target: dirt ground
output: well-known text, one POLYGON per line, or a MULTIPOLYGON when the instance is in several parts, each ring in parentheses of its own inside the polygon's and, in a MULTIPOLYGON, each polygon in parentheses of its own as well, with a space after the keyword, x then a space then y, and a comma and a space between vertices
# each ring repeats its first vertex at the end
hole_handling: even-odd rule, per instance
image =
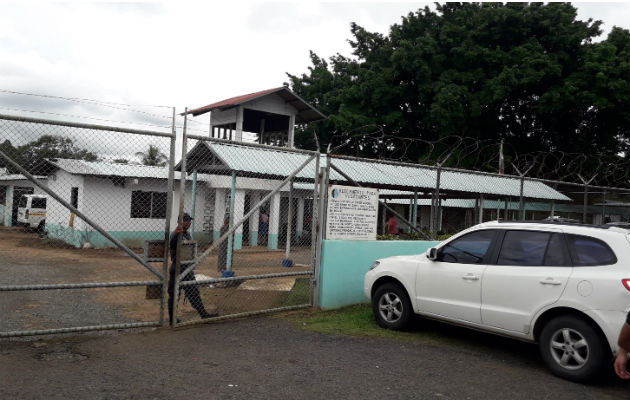
MULTIPOLYGON (((153 281, 159 278, 121 250, 116 248, 100 249, 79 249, 48 240, 21 228, 0 228, 0 285, 24 285, 97 282, 153 281)), ((159 321, 160 299, 146 299, 146 286, 133 287, 9 292, 0 292, 0 304, 2 308, 10 311, 0 323, 0 332, 10 330, 48 329, 65 327, 119 323, 159 321)), ((296 277, 249 280, 231 287, 223 287, 219 284, 200 287, 201 295, 207 309, 224 315, 265 309, 286 305, 286 297, 295 284, 296 277)), ((234 252, 233 268, 236 277, 286 272, 309 271, 310 267, 304 264, 299 264, 291 268, 282 267, 282 260, 285 256, 285 251, 270 251, 262 247, 246 248, 234 252)), ((196 269, 196 274, 202 274, 201 278, 213 278, 220 277, 217 267, 217 256, 211 253, 196 269)), ((199 318, 189 302, 185 301, 179 305, 179 316, 183 321, 199 318)), ((310 248, 300 247, 291 252, 291 258, 298 260, 310 260, 310 248)), ((162 274, 164 266, 162 262, 150 263, 158 271, 162 274)), ((302 293, 301 298, 309 298, 309 293, 302 293)), ((135 253, 142 254, 142 249, 134 249, 135 253)))

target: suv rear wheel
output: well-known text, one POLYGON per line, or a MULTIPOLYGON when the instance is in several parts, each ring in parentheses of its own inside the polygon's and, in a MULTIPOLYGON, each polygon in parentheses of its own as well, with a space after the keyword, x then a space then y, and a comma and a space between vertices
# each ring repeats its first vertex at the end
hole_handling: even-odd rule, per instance
POLYGON ((406 328, 409 324, 412 314, 411 305, 407 293, 400 285, 393 283, 386 283, 378 287, 374 294, 372 303, 373 307, 373 313, 379 326, 388 329, 401 330, 406 328))
POLYGON ((541 333, 539 345, 542 358, 553 373, 558 376, 570 380, 579 382, 595 380, 605 371, 607 358, 610 354, 607 344, 603 342, 595 329, 584 320, 571 316, 563 316, 554 319, 547 323, 541 333))

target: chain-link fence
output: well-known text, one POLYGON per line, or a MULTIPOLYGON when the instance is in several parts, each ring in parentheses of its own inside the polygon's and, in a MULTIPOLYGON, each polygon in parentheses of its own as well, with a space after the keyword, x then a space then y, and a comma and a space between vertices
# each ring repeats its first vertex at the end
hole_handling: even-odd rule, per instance
POLYGON ((325 202, 329 184, 379 188, 378 233, 385 239, 435 239, 487 220, 552 220, 621 225, 630 221, 630 189, 536 179, 414 164, 332 156, 289 148, 250 144, 187 134, 186 119, 178 142, 174 122, 171 132, 155 132, 0 115, 0 285, 0 305, 7 310, 0 324, 0 337, 162 325, 165 319, 177 325, 316 305, 318 262, 326 211, 325 202))
POLYGON ((441 238, 482 222, 493 220, 516 221, 520 220, 557 221, 600 225, 611 224, 630 226, 630 188, 607 187, 590 185, 586 180, 583 184, 530 178, 523 176, 485 173, 461 169, 456 169, 388 161, 364 159, 344 156, 328 156, 329 183, 379 188, 380 205, 377 229, 382 239, 434 239, 441 238))
POLYGON ((0 116, 0 226, 0 305, 4 311, 0 326, 0 336, 12 336, 151 326, 162 324, 164 296, 160 295, 166 268, 163 254, 156 263, 143 254, 146 240, 164 240, 169 230, 172 201, 173 177, 169 175, 169 161, 174 150, 175 133, 146 131, 8 116, 0 116))
POLYGON ((0 201, 2 248, 0 302, 8 312, 0 325, 0 337, 162 325, 166 316, 175 325, 312 305, 316 206, 318 194, 317 177, 318 153, 245 144, 201 137, 187 138, 185 125, 179 161, 176 166, 175 126, 170 134, 0 115, 0 131, 4 140, 0 147, 0 201))

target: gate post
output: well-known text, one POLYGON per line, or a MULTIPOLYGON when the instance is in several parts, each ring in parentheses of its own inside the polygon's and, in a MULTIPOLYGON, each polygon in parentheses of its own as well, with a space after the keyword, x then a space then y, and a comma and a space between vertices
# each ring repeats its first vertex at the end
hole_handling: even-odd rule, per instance
POLYGON ((169 278, 168 271, 170 245, 169 247, 170 228, 173 200, 174 165, 175 160, 176 122, 176 108, 173 106, 172 127, 172 135, 170 139, 169 168, 167 186, 167 199, 164 232, 164 256, 162 272, 163 272, 162 291, 160 306, 160 325, 164 325, 164 310, 168 295, 167 291, 169 278))
MULTIPOLYGON (((182 155, 180 177, 179 211, 178 216, 178 223, 179 225, 183 224, 183 215, 185 195, 186 171, 187 139, 187 114, 188 109, 186 106, 184 116, 184 121, 182 133, 182 155)), ((174 278, 175 278, 172 299, 173 304, 172 309, 172 320, 171 326, 176 325, 179 297, 179 291, 181 268, 181 249, 182 235, 179 235, 177 241, 175 262, 176 264, 174 278)))
MULTIPOLYGON (((329 170, 325 167, 321 167, 318 174, 319 186, 317 225, 317 233, 315 247, 315 258, 313 278, 315 280, 313 294, 314 294, 313 303, 313 307, 319 307, 320 287, 320 268, 321 262, 322 244, 324 236, 326 206, 328 187, 328 178, 327 173, 329 170)), ((330 159, 328 155, 327 163, 330 163, 330 159)))

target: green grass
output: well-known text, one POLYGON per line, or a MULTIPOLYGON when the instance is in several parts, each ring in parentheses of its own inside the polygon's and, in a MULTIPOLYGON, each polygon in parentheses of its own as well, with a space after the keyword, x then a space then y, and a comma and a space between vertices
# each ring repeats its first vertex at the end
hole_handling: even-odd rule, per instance
POLYGON ((326 334, 345 335, 357 337, 365 337, 391 339, 403 341, 409 341, 434 344, 448 342, 455 340, 449 335, 444 336, 432 329, 424 330, 421 324, 414 320, 408 331, 395 331, 382 328, 377 324, 372 313, 371 305, 361 304, 330 311, 308 311, 288 313, 281 317, 299 329, 326 334))
POLYGON ((292 288, 282 300, 280 307, 296 305, 306 304, 310 303, 310 294, 311 290, 310 287, 309 278, 297 278, 292 288))

